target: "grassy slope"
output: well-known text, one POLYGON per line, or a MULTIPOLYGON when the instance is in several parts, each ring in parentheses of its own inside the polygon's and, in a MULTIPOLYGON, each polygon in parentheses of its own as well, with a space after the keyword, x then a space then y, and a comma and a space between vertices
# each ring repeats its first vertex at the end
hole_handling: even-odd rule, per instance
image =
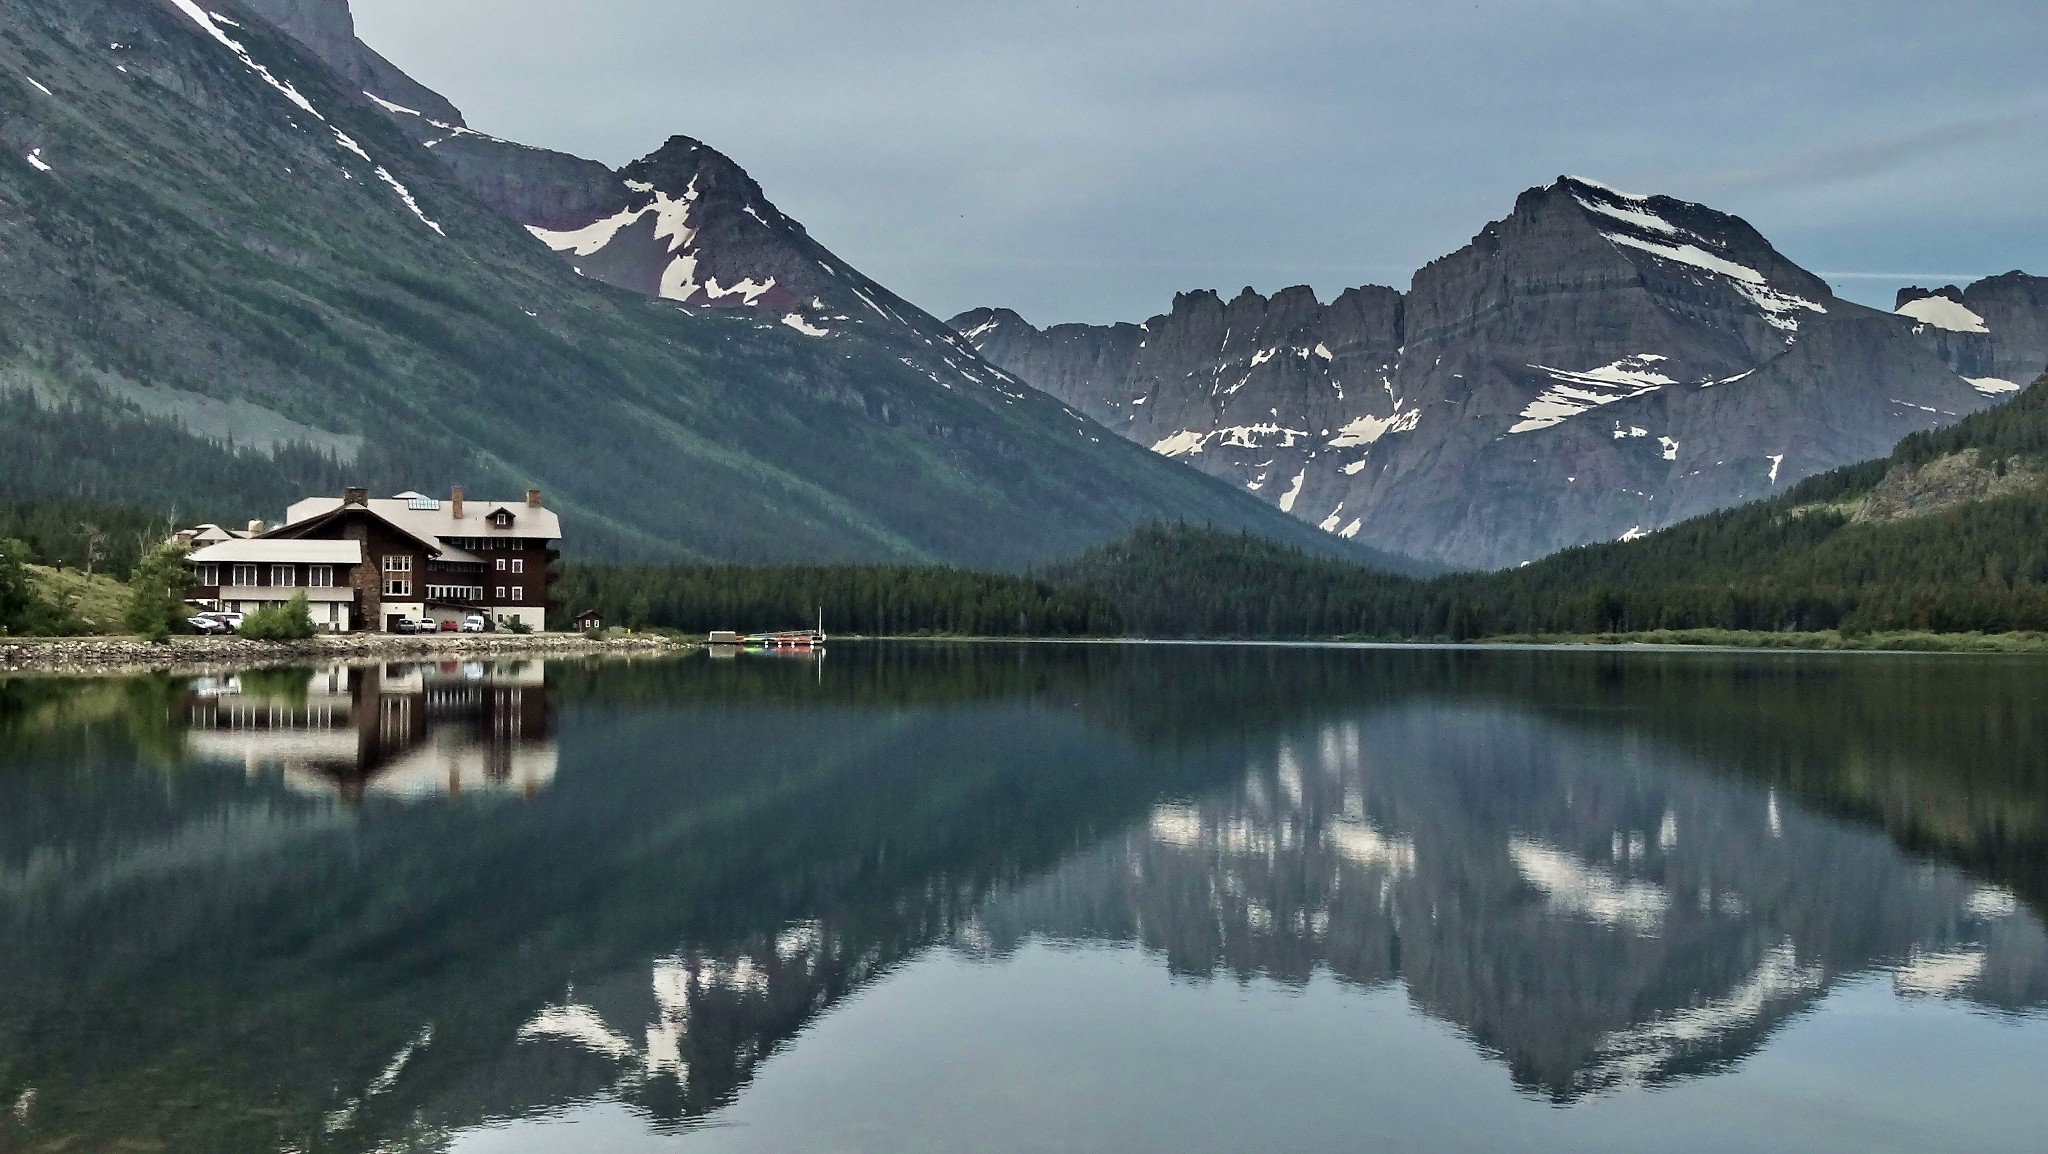
POLYGON ((37 595, 47 603, 68 608, 66 616, 77 620, 87 631, 104 634, 118 633, 123 630, 122 619, 128 596, 127 586, 116 578, 103 572, 88 576, 78 569, 68 568, 61 570, 43 566, 29 566, 30 583, 37 595))
POLYGON ((358 158, 169 6, 122 0, 9 0, 0 47, 0 233, 12 272, 0 288, 0 388, 17 392, 0 425, 0 498, 67 498, 189 508, 208 497, 237 505, 226 515, 274 514, 277 495, 354 479, 388 491, 467 483, 473 493, 546 487, 585 551, 725 559, 897 559, 1011 568, 1081 549, 1146 520, 1177 517, 1262 530, 1316 548, 1321 537, 1230 488, 1086 428, 1053 400, 942 389, 866 336, 817 342, 752 317, 697 315, 581 280, 523 232, 443 179, 439 164, 287 40, 249 19, 233 35, 409 187, 446 237, 430 232, 358 158), (165 413, 231 406, 295 423, 309 438, 361 449, 355 461, 241 454, 163 421, 137 423, 133 400, 165 413), (21 392, 76 407, 38 417, 22 405, 21 392))

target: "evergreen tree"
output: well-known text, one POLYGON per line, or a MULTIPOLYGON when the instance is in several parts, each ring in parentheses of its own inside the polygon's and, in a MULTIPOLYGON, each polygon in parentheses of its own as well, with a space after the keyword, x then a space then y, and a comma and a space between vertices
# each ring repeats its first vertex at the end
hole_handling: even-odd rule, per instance
POLYGON ((166 544, 145 556, 137 565, 131 579, 125 622, 128 628, 158 643, 184 629, 187 611, 184 599, 192 580, 184 565, 185 549, 166 544))
POLYGON ((24 630, 36 602, 23 562, 28 552, 26 545, 17 539, 0 539, 0 634, 18 633, 24 630))

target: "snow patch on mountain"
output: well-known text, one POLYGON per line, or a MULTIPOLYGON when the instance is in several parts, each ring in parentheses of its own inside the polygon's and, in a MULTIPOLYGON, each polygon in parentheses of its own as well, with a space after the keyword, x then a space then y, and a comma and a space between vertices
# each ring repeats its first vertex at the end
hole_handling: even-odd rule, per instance
POLYGON ((1282 496, 1279 502, 1279 508, 1284 512, 1291 513, 1304 487, 1307 473, 1305 466, 1293 479, 1289 488, 1282 496))
POLYGON ((416 218, 437 234, 445 236, 445 231, 440 224, 428 218, 411 191, 385 168, 378 164, 374 169, 375 173, 400 199, 416 218))
POLYGON ((26 155, 25 160, 30 166, 41 172, 48 173, 52 171, 52 167, 41 158, 42 148, 36 148, 26 155))
POLYGON ((1547 375, 1557 383, 1543 392, 1520 413, 1522 419, 1508 430, 1511 435, 1549 428, 1589 409, 1643 395, 1678 382, 1652 367, 1669 359, 1659 354, 1637 354, 1594 369, 1576 372, 1539 365, 1528 366, 1547 375))
POLYGON ((1170 458, 1202 453, 1210 435, 1190 430, 1181 430, 1163 438, 1150 447, 1153 452, 1170 458))
MULTIPOLYGON (((449 137, 468 136, 501 143, 512 143, 472 129, 433 118, 420 111, 388 100, 365 89, 362 94, 389 114, 396 116, 408 116, 416 118, 438 130, 448 133, 449 137)), ((424 146, 430 149, 444 142, 447 138, 425 141, 424 146)))
POLYGON ((1939 294, 1911 301, 1897 309, 1895 313, 1933 327, 1954 332, 1985 334, 1991 332, 1983 318, 1959 302, 1939 294))
POLYGON ((1987 396, 1996 396, 2020 391, 2022 386, 2017 383, 1999 378, 1986 377, 1984 378, 1965 378, 1977 392, 1987 396))
POLYGON ((1581 206, 1587 209, 1645 230, 1672 236, 1683 235, 1683 230, 1647 210, 1647 198, 1628 196, 1617 192, 1616 196, 1627 203, 1613 204, 1580 196, 1574 197, 1581 206))
POLYGON ((1328 442, 1329 447, 1340 449, 1372 445, 1388 434, 1411 432, 1419 426, 1421 413, 1419 409, 1411 409, 1382 418, 1368 414, 1354 419, 1339 429, 1338 434, 1328 442))
POLYGON ((1290 429, 1276 423, 1266 423, 1253 425, 1222 427, 1210 435, 1225 446, 1255 449, 1269 447, 1292 448, 1297 441, 1308 436, 1307 431, 1290 429), (1278 446, 1270 446, 1262 442, 1273 437, 1279 438, 1278 446))
POLYGON ((650 189, 654 199, 647 205, 629 209, 573 230, 551 230, 528 225, 528 231, 551 249, 584 257, 596 255, 612 243, 619 233, 652 213, 656 217, 655 238, 669 240, 668 252, 681 252, 697 235, 689 223, 689 214, 698 196, 694 180, 681 197, 673 198, 660 190, 650 189))
POLYGON ((1802 310, 1820 313, 1828 312, 1824 305, 1772 288, 1765 277, 1756 270, 1712 253, 1694 243, 1664 244, 1619 233, 1602 233, 1603 237, 1611 243, 1639 250, 1659 258, 1691 266, 1729 279, 1737 290, 1752 301, 1762 312, 1765 320, 1775 327, 1793 334, 1800 328, 1796 313, 1802 310))
POLYGON ((992 318, 976 326, 960 335, 971 343, 1001 327, 1002 320, 996 317, 992 318))
POLYGON ((1263 423, 1254 425, 1226 426, 1206 433, 1190 430, 1181 430, 1161 439, 1152 446, 1152 451, 1166 457, 1177 457, 1202 453, 1212 441, 1226 447, 1251 449, 1274 448, 1290 449, 1309 435, 1306 431, 1288 428, 1278 423, 1263 423))
MULTIPOLYGON (((651 197, 647 202, 574 229, 555 230, 529 225, 528 232, 555 252, 586 258, 600 254, 617 242, 626 230, 651 217, 655 242, 666 242, 664 250, 671 258, 661 273, 656 290, 657 297, 687 304, 719 304, 738 297, 736 303, 752 307, 777 286, 777 278, 746 275, 723 285, 717 275, 699 279, 701 260, 695 244, 700 233, 693 216, 699 204, 698 182, 694 177, 681 196, 673 196, 655 187, 633 188, 643 182, 624 182, 629 189, 651 197)), ((794 311, 782 318, 784 325, 795 315, 804 327, 789 325, 812 336, 831 335, 794 311)), ((766 219, 755 213, 754 218, 766 225, 766 219)))

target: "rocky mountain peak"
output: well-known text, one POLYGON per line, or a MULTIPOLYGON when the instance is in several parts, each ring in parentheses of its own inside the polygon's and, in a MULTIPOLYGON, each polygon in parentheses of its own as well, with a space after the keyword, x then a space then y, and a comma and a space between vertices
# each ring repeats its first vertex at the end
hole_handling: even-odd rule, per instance
POLYGON ((988 358, 1156 451, 1235 482, 1327 532, 1447 564, 1485 568, 1527 561, 1563 547, 1650 531, 1720 506, 1771 493, 1817 471, 1884 452, 1902 435, 1989 405, 2048 368, 2048 281, 2019 274, 1932 293, 1897 318, 1841 300, 1739 217, 1674 197, 1632 194, 1569 175, 1520 193, 1512 211, 1415 275, 1410 293, 1362 285, 1323 305, 1306 287, 1223 298, 1208 289, 1177 294, 1171 311, 1129 337, 1124 326, 1065 325, 1042 331, 992 309, 962 317, 962 332, 988 358))
POLYGON ((2034 380, 2048 365, 2048 279, 2016 270, 1959 288, 1952 284, 1933 289, 1916 286, 1903 287, 1897 295, 1896 314, 1912 322, 1914 334, 1965 377, 1996 393, 2013 392, 2034 380))
POLYGON ((1895 311, 1903 310, 1906 306, 1916 301, 1938 298, 1944 299, 1960 305, 1964 300, 1964 290, 1953 283, 1936 289, 1929 289, 1917 286, 1902 287, 1896 294, 1895 311))
POLYGON ((417 136, 431 132, 435 125, 416 123, 421 119, 440 122, 442 130, 466 126, 461 112, 445 98, 413 79, 359 40, 348 0, 237 0, 244 9, 292 37, 356 88, 386 104, 414 113, 414 122, 405 126, 417 136))

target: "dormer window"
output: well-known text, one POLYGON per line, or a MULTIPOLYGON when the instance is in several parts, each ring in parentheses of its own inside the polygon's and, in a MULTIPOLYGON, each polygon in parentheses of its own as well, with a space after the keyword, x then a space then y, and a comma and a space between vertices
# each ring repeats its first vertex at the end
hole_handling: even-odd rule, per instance
POLYGON ((502 509, 490 515, 493 526, 500 530, 509 529, 512 525, 515 517, 508 511, 502 509))

